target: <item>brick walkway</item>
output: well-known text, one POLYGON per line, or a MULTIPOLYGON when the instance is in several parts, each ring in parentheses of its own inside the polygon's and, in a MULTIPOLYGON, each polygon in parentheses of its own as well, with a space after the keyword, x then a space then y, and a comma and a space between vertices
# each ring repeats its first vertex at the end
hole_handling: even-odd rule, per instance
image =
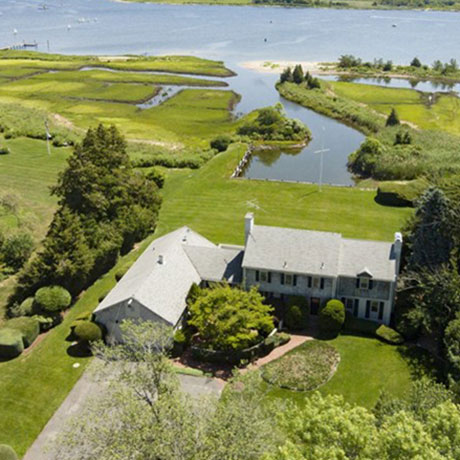
POLYGON ((309 340, 313 340, 313 337, 306 335, 291 335, 291 338, 289 342, 279 347, 275 348, 272 352, 265 356, 257 360, 248 367, 247 370, 251 370, 256 369, 282 356, 286 353, 304 343, 309 340))

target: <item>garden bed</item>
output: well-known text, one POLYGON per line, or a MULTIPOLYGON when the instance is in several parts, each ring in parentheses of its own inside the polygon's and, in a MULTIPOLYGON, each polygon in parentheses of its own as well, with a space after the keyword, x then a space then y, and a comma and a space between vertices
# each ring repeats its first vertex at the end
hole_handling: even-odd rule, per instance
POLYGON ((262 378, 267 382, 278 387, 295 391, 309 391, 314 390, 329 381, 335 372, 340 361, 340 356, 338 351, 332 346, 324 342, 318 341, 309 341, 288 353, 282 357, 266 365, 262 369, 262 378))

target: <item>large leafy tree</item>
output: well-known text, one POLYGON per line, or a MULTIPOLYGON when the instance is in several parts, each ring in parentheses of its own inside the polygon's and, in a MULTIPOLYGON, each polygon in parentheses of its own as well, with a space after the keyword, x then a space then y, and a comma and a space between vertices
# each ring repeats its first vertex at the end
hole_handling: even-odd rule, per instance
POLYGON ((139 324, 126 322, 121 325, 125 343, 110 348, 101 343, 95 345, 93 349, 103 366, 95 373, 101 380, 110 382, 67 426, 54 448, 54 458, 61 460, 111 460, 115 459, 134 460, 220 460, 224 459, 243 460, 257 460, 273 448, 276 440, 276 427, 272 424, 262 400, 263 394, 250 376, 229 384, 221 400, 214 397, 191 397, 181 391, 178 378, 167 356, 168 347, 172 342, 172 329, 157 323, 146 322, 139 324))
POLYGON ((460 459, 460 413, 458 407, 449 400, 444 400, 426 409, 423 420, 407 405, 403 404, 394 411, 385 415, 378 425, 375 416, 366 409, 346 403, 341 396, 329 395, 323 398, 318 392, 306 399, 302 408, 293 404, 289 409, 279 414, 279 420, 288 440, 269 458, 275 460, 345 460, 350 459, 367 460, 373 458, 385 460, 426 459, 460 459))
POLYGON ((203 291, 194 303, 190 307, 190 315, 189 324, 197 328, 200 340, 207 346, 216 350, 239 350, 257 343, 273 329, 273 319, 271 315, 272 307, 263 303, 263 298, 254 286, 249 292, 225 285, 203 291))

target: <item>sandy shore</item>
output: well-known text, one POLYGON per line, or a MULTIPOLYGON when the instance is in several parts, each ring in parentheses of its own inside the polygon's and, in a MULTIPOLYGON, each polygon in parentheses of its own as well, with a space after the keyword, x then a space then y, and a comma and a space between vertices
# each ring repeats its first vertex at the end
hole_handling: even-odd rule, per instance
POLYGON ((281 71, 287 67, 293 67, 298 64, 301 64, 304 71, 308 71, 313 74, 324 75, 333 73, 327 69, 325 63, 316 62, 308 61, 277 61, 248 61, 239 63, 240 66, 247 69, 256 71, 264 73, 275 73, 279 74, 281 71))

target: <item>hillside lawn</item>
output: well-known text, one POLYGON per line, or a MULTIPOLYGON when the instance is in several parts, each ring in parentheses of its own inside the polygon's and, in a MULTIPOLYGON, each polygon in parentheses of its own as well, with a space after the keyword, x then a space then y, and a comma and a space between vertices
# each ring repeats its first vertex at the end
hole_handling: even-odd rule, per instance
MULTIPOLYGON (((101 295, 107 293, 115 284, 115 272, 123 265, 130 265, 154 238, 183 225, 188 225, 214 242, 243 243, 244 228, 243 217, 247 211, 255 211, 257 224, 276 225, 342 232, 346 237, 375 238, 381 240, 391 240, 395 231, 401 228, 405 220, 411 214, 411 209, 383 207, 374 202, 374 192, 355 188, 337 188, 325 186, 320 194, 316 185, 297 184, 229 179, 230 174, 247 147, 236 143, 228 151, 218 155, 199 170, 166 170, 168 176, 163 193, 164 199, 157 232, 142 243, 139 248, 121 259, 113 269, 82 294, 61 325, 51 331, 43 340, 27 353, 12 361, 0 363, 0 443, 10 443, 22 456, 69 392, 84 370, 89 360, 70 356, 67 352, 70 343, 65 341, 69 331, 69 325, 78 314, 95 310, 101 295), (71 366, 78 361, 81 365, 77 370, 71 366)), ((354 393, 360 389, 351 385, 341 389, 339 384, 336 389, 342 391, 346 398, 356 399, 354 393)))

